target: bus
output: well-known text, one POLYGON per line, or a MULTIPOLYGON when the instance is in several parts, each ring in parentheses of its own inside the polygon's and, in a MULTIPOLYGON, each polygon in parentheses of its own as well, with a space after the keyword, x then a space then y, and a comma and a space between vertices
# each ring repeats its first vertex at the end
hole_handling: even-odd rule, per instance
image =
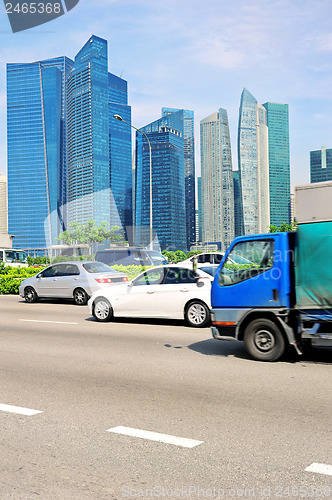
POLYGON ((22 250, 18 249, 0 248, 0 263, 2 262, 6 265, 4 266, 21 267, 26 267, 28 266, 28 262, 27 258, 28 256, 26 252, 22 250))

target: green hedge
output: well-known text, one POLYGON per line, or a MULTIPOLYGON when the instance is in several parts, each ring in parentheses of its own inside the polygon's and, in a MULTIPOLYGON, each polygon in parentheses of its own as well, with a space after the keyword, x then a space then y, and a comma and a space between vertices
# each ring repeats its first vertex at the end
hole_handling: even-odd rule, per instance
MULTIPOLYGON (((85 260, 89 261, 93 261, 95 256, 93 255, 86 255, 82 256, 60 256, 52 259, 52 264, 60 262, 75 261, 81 261, 85 260)), ((49 257, 34 257, 28 256, 28 258, 27 258, 29 266, 36 265, 41 265, 45 266, 51 264, 51 261, 49 257)))
POLYGON ((20 268, 8 266, 4 267, 0 266, 0 295, 7 294, 19 294, 19 287, 23 280, 35 275, 43 269, 43 267, 24 267, 20 268))
POLYGON ((119 265, 112 265, 112 268, 117 271, 122 272, 126 274, 128 278, 128 280, 131 280, 145 270, 155 266, 147 266, 143 267, 138 265, 131 265, 127 266, 119 265))

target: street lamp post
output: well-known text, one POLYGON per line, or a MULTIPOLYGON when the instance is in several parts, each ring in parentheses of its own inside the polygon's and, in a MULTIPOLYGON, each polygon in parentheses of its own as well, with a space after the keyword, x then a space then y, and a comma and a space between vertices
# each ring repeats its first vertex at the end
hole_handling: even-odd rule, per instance
POLYGON ((149 148, 149 182, 150 188, 149 186, 150 202, 149 211, 150 217, 149 215, 150 222, 149 226, 150 226, 149 236, 150 240, 149 248, 153 250, 153 237, 152 230, 153 226, 152 213, 152 156, 151 145, 148 136, 140 129, 125 121, 120 115, 116 114, 115 113, 114 118, 120 121, 122 121, 134 129, 144 135, 147 140, 149 148))

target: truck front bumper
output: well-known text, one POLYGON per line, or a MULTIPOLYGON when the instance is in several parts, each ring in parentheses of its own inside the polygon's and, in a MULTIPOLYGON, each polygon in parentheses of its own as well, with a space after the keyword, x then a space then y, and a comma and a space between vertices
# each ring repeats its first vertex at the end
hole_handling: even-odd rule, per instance
POLYGON ((238 326, 243 316, 246 315, 249 309, 223 309, 213 308, 211 311, 211 320, 212 324, 211 329, 212 335, 215 339, 222 340, 237 340, 238 326))
POLYGON ((234 341, 238 340, 235 337, 235 328, 231 329, 227 329, 227 333, 224 328, 222 331, 219 331, 217 327, 213 326, 211 326, 211 330, 213 338, 220 340, 227 340, 234 341))

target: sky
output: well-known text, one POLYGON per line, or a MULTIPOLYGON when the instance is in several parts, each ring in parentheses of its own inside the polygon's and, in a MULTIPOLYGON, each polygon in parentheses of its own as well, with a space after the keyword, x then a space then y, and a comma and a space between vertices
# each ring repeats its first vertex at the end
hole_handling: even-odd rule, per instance
POLYGON ((198 173, 200 169, 199 134, 200 120, 222 108, 228 110, 233 156, 233 169, 237 169, 237 130, 240 99, 243 88, 247 88, 260 103, 273 102, 289 104, 291 179, 292 187, 310 182, 310 151, 326 146, 332 149, 332 0, 208 0, 204 2, 196 0, 80 0, 77 6, 63 16, 41 26, 17 33, 12 33, 3 2, 0 6, 0 170, 6 174, 6 62, 29 62, 65 55, 72 59, 93 33, 108 40, 109 60, 109 71, 128 81, 129 103, 132 108, 132 124, 139 128, 161 117, 161 107, 169 107, 195 110, 196 161, 198 173))

